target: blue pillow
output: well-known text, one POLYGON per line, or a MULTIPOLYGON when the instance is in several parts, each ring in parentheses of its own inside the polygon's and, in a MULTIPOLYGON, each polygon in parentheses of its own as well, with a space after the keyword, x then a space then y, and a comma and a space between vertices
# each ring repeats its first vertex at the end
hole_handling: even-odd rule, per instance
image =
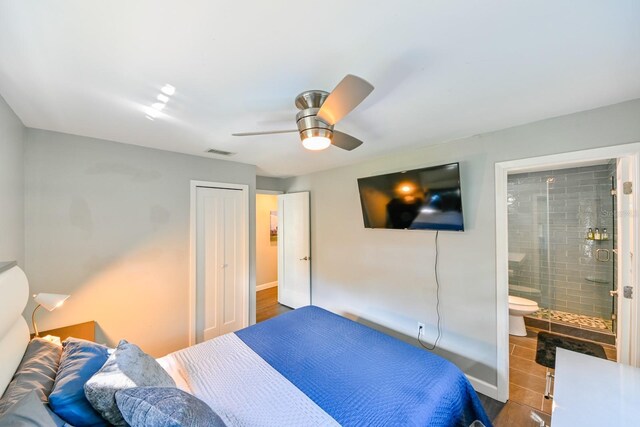
POLYGON ((204 402, 192 395, 173 387, 136 387, 118 391, 115 395, 115 399, 125 421, 132 427, 144 427, 148 426, 161 427, 216 427, 225 425, 219 416, 204 402))
POLYGON ((49 405, 54 412, 68 423, 77 427, 88 426, 103 426, 107 425, 105 421, 93 408, 86 398, 84 392, 84 385, 104 364, 108 358, 108 350, 105 346, 88 341, 69 337, 63 344, 63 350, 58 371, 52 392, 49 396, 49 405))

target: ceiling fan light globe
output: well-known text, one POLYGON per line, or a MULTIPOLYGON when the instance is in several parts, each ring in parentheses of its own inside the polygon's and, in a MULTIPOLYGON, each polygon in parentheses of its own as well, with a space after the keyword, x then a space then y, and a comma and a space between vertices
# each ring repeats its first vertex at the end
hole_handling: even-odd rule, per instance
POLYGON ((305 138, 302 142, 303 146, 308 150, 317 151, 323 150, 327 148, 331 145, 331 139, 327 137, 321 136, 313 136, 305 138))

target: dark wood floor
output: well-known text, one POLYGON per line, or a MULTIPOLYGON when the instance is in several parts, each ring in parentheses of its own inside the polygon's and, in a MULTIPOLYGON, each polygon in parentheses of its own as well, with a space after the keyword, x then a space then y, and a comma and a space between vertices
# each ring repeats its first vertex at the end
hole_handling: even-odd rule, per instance
POLYGON ((256 292, 256 322, 258 323, 286 312, 291 311, 291 309, 278 303, 278 287, 273 287, 256 292))

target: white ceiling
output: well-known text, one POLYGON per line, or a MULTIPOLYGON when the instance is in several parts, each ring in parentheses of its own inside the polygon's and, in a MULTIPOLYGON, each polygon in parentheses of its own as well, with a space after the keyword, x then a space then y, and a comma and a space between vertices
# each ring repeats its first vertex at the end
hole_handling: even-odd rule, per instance
POLYGON ((203 152, 212 147, 238 153, 226 159, 257 165, 260 174, 276 176, 297 175, 355 162, 403 148, 425 145, 628 100, 640 97, 640 2, 636 0, 533 0, 509 1, 427 0, 374 2, 370 0, 268 1, 67 0, 63 1, 0 0, 0 93, 27 126, 222 159, 203 152), (295 128, 294 96, 306 89, 331 90, 346 73, 358 74, 377 87, 370 97, 336 127, 366 142, 352 153, 332 147, 322 152, 304 151, 296 134, 238 138, 229 135, 233 132, 295 128), (143 113, 166 82, 178 88, 163 115, 152 122, 143 113))

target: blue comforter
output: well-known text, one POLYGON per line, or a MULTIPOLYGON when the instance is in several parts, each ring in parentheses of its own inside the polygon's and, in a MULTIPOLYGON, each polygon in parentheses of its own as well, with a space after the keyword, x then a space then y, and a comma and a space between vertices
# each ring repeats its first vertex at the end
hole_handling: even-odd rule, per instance
POLYGON ((281 374, 342 425, 349 426, 411 425, 420 426, 469 426, 475 419, 487 426, 491 425, 474 390, 464 375, 456 366, 442 358, 372 329, 317 307, 307 306, 236 332, 240 339, 281 374))

